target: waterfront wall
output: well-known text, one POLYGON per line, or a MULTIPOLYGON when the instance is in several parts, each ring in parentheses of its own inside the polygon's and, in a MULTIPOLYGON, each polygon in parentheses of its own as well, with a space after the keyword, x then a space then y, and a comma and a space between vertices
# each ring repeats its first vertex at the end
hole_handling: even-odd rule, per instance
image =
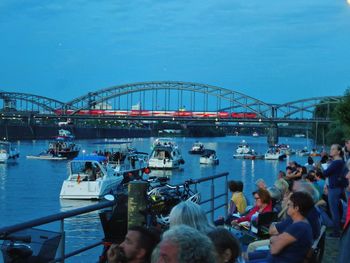
POLYGON ((119 138, 148 137, 152 136, 151 129, 143 128, 120 128, 116 127, 114 128, 92 127, 83 127, 69 126, 65 127, 49 126, 34 126, 12 125, 0 125, 0 139, 8 138, 6 140, 21 140, 44 139, 51 139, 58 135, 58 129, 66 129, 70 131, 74 134, 77 139, 84 139, 107 138, 119 138))

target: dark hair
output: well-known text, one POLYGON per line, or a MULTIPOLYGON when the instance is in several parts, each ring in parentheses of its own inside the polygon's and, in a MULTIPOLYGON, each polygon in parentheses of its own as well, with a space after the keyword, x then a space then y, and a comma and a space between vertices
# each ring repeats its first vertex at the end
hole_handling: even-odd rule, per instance
POLYGON ((218 255, 223 255, 226 249, 230 249, 231 253, 231 257, 228 262, 234 263, 239 256, 241 252, 240 244, 239 242, 230 231, 222 227, 217 227, 212 231, 207 234, 212 241, 216 249, 218 255))
POLYGON ((333 144, 332 147, 333 145, 337 147, 337 149, 339 152, 339 156, 343 158, 344 158, 344 152, 341 145, 339 144, 333 144))
POLYGON ((150 261, 151 256, 152 252, 156 246, 160 241, 160 233, 157 229, 153 228, 147 228, 140 226, 133 226, 128 229, 128 231, 135 231, 140 233, 137 246, 140 248, 144 249, 146 251, 145 258, 146 262, 150 261))
POLYGON ((259 197, 262 203, 266 204, 270 204, 271 202, 271 196, 269 192, 267 190, 263 189, 259 188, 261 189, 257 189, 259 190, 253 192, 253 195, 257 194, 259 197))
POLYGON ((235 192, 238 191, 238 182, 233 180, 232 180, 228 182, 228 187, 231 192, 235 192))
POLYGON ((314 161, 312 157, 310 156, 309 155, 307 162, 309 165, 315 164, 314 163, 314 161))
POLYGON ((291 195, 290 200, 293 204, 294 207, 298 207, 299 208, 299 212, 302 216, 306 217, 306 216, 311 209, 314 205, 314 202, 310 194, 300 191, 296 191, 298 192, 295 192, 291 195))
POLYGON ((315 176, 316 174, 314 170, 310 170, 306 176, 305 179, 309 180, 311 182, 315 182, 316 180, 315 176))
POLYGON ((237 181, 237 191, 239 192, 243 192, 244 185, 242 181, 237 181))

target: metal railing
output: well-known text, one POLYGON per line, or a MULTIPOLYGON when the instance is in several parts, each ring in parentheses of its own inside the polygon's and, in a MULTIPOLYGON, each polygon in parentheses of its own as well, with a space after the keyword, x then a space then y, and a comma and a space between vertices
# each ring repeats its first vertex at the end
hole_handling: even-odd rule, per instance
POLYGON ((86 251, 99 245, 103 242, 101 241, 93 244, 78 250, 72 252, 68 254, 65 254, 65 240, 64 219, 87 213, 95 211, 101 209, 113 206, 117 200, 112 201, 104 201, 99 203, 84 207, 72 210, 51 215, 37 219, 32 220, 22 223, 6 227, 0 228, 0 238, 21 230, 23 230, 34 227, 39 226, 58 221, 60 221, 60 229, 61 239, 58 251, 59 258, 58 258, 51 262, 64 262, 64 259, 78 254, 84 251, 86 251))
MULTIPOLYGON (((50 262, 64 262, 65 259, 76 255, 98 246, 102 244, 102 240, 93 244, 84 247, 66 254, 65 253, 65 234, 64 219, 106 208, 114 206, 118 200, 113 201, 103 201, 99 203, 76 209, 51 215, 32 220, 22 223, 0 228, 0 238, 19 231, 59 221, 60 223, 60 230, 61 238, 58 250, 58 256, 59 257, 50 262)), ((210 210, 206 211, 206 214, 211 214, 211 220, 214 221, 214 212, 220 208, 225 207, 225 217, 227 214, 227 209, 228 191, 227 182, 229 173, 225 172, 217 175, 211 176, 196 180, 191 180, 191 185, 193 185, 197 193, 198 189, 198 185, 203 183, 210 182, 210 196, 208 199, 201 201, 200 205, 210 203, 210 210), (220 193, 216 193, 214 181, 223 177, 225 178, 224 191, 220 193), (224 201, 216 206, 215 205, 215 200, 217 200, 225 197, 224 201)))

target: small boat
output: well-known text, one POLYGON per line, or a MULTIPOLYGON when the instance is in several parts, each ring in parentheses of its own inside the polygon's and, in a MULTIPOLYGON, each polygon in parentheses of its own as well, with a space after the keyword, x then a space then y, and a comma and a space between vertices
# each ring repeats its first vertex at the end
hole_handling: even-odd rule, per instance
POLYGON ((159 140, 157 139, 153 145, 153 149, 150 155, 149 163, 149 167, 155 169, 176 169, 180 167, 180 165, 184 164, 185 162, 178 147, 176 143, 172 141, 165 141, 163 137, 163 140, 159 140))
POLYGON ((17 149, 13 147, 11 143, 7 141, 0 141, 0 163, 15 162, 19 157, 19 153, 17 149))
POLYGON ((199 160, 200 164, 218 165, 219 163, 219 159, 217 157, 216 152, 215 150, 207 149, 206 149, 204 153, 201 156, 199 160))
POLYGON ((310 156, 310 151, 306 148, 308 147, 303 148, 305 149, 299 150, 297 152, 296 151, 297 155, 302 156, 310 156))
POLYGON ((132 176, 135 178, 139 178, 143 173, 148 166, 148 154, 143 152, 139 152, 133 147, 129 146, 130 142, 120 142, 118 146, 113 146, 110 150, 102 154, 108 158, 109 166, 110 164, 118 175, 128 176, 132 176))
POLYGON ((252 149, 250 147, 246 142, 245 140, 242 140, 241 144, 238 145, 236 149, 236 153, 234 155, 233 153, 233 158, 240 159, 263 159, 263 156, 257 153, 252 149))
POLYGON ((63 182, 60 193, 60 199, 84 199, 86 200, 97 199, 101 199, 104 195, 117 192, 118 187, 122 182, 124 178, 121 174, 117 174, 112 166, 107 162, 107 158, 103 156, 92 155, 92 156, 77 157, 70 161, 68 167, 68 178, 63 182))
POLYGON ((269 148, 265 154, 264 157, 265 160, 284 160, 287 156, 284 150, 283 150, 276 146, 273 146, 269 148))
POLYGON ((36 155, 27 155, 26 157, 29 159, 53 160, 61 160, 72 159, 78 156, 80 149, 72 140, 74 137, 69 131, 61 129, 60 131, 59 129, 59 135, 55 137, 55 140, 49 142, 49 147, 47 150, 36 155))
POLYGON ((252 133, 253 138, 254 137, 258 137, 259 135, 256 131, 252 133))
POLYGON ((321 153, 315 149, 312 149, 309 154, 310 157, 314 157, 321 156, 321 153))
POLYGON ((201 154, 205 153, 205 148, 204 144, 199 142, 195 142, 192 146, 191 150, 188 152, 191 154, 201 154))

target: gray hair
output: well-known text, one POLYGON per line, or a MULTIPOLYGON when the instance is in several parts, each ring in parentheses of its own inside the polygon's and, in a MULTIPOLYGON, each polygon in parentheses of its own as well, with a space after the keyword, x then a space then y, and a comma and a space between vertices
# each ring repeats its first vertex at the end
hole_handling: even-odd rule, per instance
POLYGON ((315 204, 316 203, 319 201, 319 193, 318 191, 312 183, 305 181, 295 181, 293 185, 293 192, 304 192, 309 194, 312 198, 315 204))
POLYGON ((169 215, 170 227, 171 228, 177 225, 187 225, 193 227, 201 232, 206 234, 213 230, 214 226, 209 223, 205 213, 199 205, 190 201, 186 201, 180 203, 173 207, 169 215))
POLYGON ((277 180, 276 180, 274 184, 275 187, 281 191, 282 195, 285 195, 288 191, 289 185, 287 181, 285 179, 281 178, 277 180))
MULTIPOLYGON (((178 250, 177 263, 216 263, 216 251, 214 246, 212 242, 209 237, 197 230, 193 228, 186 225, 179 225, 171 228, 165 232, 164 232, 162 240, 159 246, 161 249, 161 243, 168 242, 176 246, 178 250)), ((159 255, 159 250, 156 250, 155 257, 152 256, 152 260, 158 259, 159 255)))

